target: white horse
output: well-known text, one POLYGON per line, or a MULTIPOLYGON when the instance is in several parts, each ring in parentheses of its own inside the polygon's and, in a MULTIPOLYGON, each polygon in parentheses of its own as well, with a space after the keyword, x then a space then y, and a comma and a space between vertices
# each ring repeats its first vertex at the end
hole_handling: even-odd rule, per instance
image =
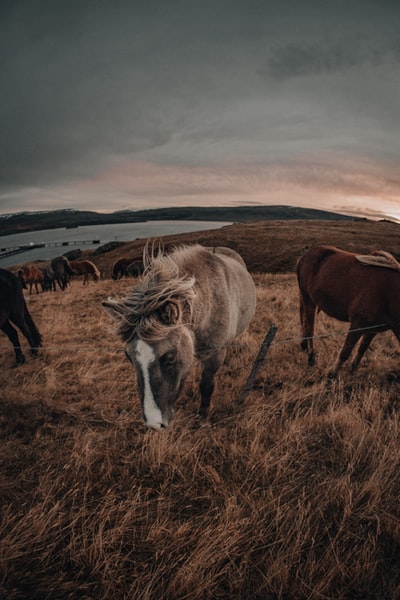
POLYGON ((247 328, 255 312, 256 300, 255 286, 243 260, 235 251, 225 247, 207 248, 197 245, 183 246, 168 254, 153 255, 145 249, 144 258, 145 270, 141 282, 131 290, 129 295, 121 302, 110 299, 102 304, 119 322, 119 334, 126 343, 126 356, 135 365, 145 424, 155 429, 167 428, 172 418, 174 404, 196 359, 203 365, 200 383, 201 402, 199 412, 203 418, 207 415, 214 386, 214 378, 225 357, 227 345, 247 328))

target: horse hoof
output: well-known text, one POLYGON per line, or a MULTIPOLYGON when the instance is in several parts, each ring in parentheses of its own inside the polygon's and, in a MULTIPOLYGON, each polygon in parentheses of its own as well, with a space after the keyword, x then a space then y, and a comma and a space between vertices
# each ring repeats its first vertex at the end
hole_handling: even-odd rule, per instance
POLYGON ((194 422, 194 429, 198 429, 202 428, 208 424, 209 424, 208 415, 209 414, 204 414, 199 412, 196 416, 194 422))
POLYGON ((314 366, 315 364, 315 355, 316 354, 312 353, 308 356, 308 365, 310 366, 314 366))
POLYGON ((26 360, 24 355, 22 354, 16 358, 16 366, 18 366, 24 364, 26 360))

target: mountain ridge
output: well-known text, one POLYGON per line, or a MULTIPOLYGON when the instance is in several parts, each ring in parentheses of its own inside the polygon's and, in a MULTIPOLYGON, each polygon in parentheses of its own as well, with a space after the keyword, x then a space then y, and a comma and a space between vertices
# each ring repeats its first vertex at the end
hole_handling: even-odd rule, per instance
POLYGON ((140 222, 155 220, 187 220, 243 222, 266 220, 367 220, 362 217, 355 217, 333 212, 317 209, 296 207, 288 205, 273 205, 269 206, 206 207, 174 207, 139 210, 121 210, 110 213, 99 213, 95 211, 83 211, 69 208, 47 211, 29 211, 0 215, 0 235, 7 235, 38 230, 95 225, 140 222))

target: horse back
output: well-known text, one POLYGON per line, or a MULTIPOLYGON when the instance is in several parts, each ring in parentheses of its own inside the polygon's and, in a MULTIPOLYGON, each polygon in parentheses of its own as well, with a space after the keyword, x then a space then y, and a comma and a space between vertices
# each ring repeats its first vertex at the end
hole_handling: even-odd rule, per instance
POLYGON ((400 275, 397 271, 376 266, 367 266, 360 263, 355 254, 332 247, 326 246, 320 246, 310 250, 298 261, 297 274, 300 292, 305 303, 311 302, 332 317, 344 321, 350 321, 354 315, 363 315, 368 320, 374 321, 381 319, 387 320, 389 313, 393 313, 393 318, 400 318, 400 275))
POLYGON ((242 258, 230 248, 220 247, 214 249, 200 248, 199 253, 200 260, 194 261, 193 274, 196 279, 196 306, 198 331, 226 341, 231 340, 245 330, 254 315, 256 303, 256 293, 254 281, 248 271, 242 258))
POLYGON ((237 261, 238 262, 247 269, 246 263, 243 259, 237 252, 230 248, 228 247, 218 246, 216 247, 206 247, 206 249, 212 253, 229 257, 237 261))

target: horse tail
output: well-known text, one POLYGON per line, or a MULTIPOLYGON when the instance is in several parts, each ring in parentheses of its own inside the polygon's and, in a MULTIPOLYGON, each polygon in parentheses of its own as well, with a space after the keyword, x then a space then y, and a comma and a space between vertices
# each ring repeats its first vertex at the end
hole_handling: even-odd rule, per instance
POLYGON ((33 349, 36 349, 42 345, 42 337, 28 309, 25 299, 24 300, 24 312, 25 320, 27 324, 31 334, 33 343, 32 346, 33 349))
POLYGON ((74 273, 67 258, 65 257, 63 257, 63 262, 65 271, 69 276, 73 276, 74 274, 74 273))

